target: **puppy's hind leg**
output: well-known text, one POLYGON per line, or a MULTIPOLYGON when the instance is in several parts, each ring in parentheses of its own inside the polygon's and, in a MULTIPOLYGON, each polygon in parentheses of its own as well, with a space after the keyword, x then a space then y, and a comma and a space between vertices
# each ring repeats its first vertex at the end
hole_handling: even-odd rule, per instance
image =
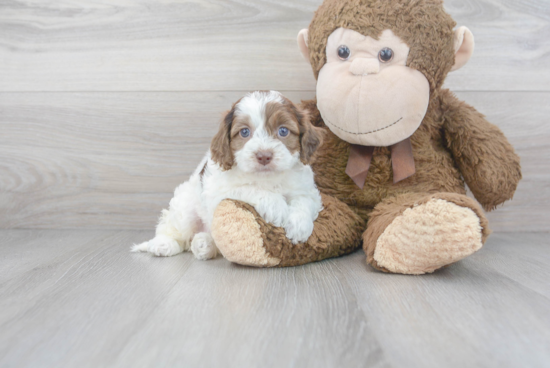
POLYGON ((196 210, 200 204, 200 192, 196 194, 196 186, 192 177, 191 180, 183 184, 176 189, 175 195, 170 202, 170 206, 169 210, 163 210, 158 224, 156 228, 156 233, 155 238, 143 243, 135 245, 131 248, 131 252, 148 252, 158 256, 172 256, 180 253, 184 251, 188 251, 191 245, 191 240, 196 233, 200 231, 201 223, 196 210))
POLYGON ((219 251, 215 244, 215 242, 210 233, 206 232, 200 232, 195 235, 192 241, 191 246, 191 250, 197 259, 202 260, 206 260, 214 258, 218 255, 219 251))
POLYGON ((132 252, 148 252, 158 256, 173 256, 189 249, 191 240, 196 229, 196 227, 192 226, 186 227, 182 233, 166 219, 170 217, 169 211, 164 210, 156 230, 156 236, 151 240, 135 245, 131 249, 132 252))

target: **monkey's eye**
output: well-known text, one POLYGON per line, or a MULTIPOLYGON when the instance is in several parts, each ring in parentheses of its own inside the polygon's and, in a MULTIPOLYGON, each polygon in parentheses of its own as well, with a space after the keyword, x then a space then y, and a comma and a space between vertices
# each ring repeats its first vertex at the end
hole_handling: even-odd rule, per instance
POLYGON ((381 62, 384 63, 388 62, 392 60, 394 55, 393 50, 389 48, 383 48, 379 53, 378 57, 381 62))
POLYGON ((250 130, 248 128, 244 128, 240 130, 240 133, 241 137, 246 138, 250 136, 250 130))
POLYGON ((284 137, 288 136, 289 132, 288 128, 284 127, 280 127, 278 131, 279 136, 284 137))
POLYGON ((349 59, 351 52, 349 48, 345 45, 340 45, 337 52, 338 53, 338 57, 342 60, 346 60, 349 59))

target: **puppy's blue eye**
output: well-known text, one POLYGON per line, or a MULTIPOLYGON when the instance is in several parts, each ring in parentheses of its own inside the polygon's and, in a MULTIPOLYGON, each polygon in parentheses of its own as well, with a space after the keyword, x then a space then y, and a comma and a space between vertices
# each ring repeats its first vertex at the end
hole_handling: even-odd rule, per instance
POLYGON ((246 138, 250 136, 250 130, 248 128, 244 128, 240 130, 240 133, 241 137, 246 138))
POLYGON ((288 128, 284 127, 280 127, 278 132, 281 137, 285 137, 288 136, 289 132, 288 128))

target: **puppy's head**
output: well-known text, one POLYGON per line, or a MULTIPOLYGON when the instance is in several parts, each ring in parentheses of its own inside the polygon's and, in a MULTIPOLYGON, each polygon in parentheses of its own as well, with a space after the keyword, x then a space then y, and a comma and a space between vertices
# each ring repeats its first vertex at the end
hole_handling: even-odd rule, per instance
POLYGON ((310 124, 308 113, 297 108, 293 103, 278 92, 273 91, 250 93, 235 103, 222 121, 218 132, 212 141, 211 149, 212 159, 219 164, 224 170, 228 170, 235 165, 244 172, 272 172, 288 170, 301 161, 304 165, 310 163, 316 150, 321 143, 323 131, 310 124))

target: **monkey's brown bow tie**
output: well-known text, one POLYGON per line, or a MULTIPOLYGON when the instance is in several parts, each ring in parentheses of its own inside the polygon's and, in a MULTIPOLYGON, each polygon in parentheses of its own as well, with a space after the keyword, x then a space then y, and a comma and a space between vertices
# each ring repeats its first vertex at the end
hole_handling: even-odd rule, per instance
MULTIPOLYGON (((359 188, 363 189, 370 165, 374 150, 372 146, 351 145, 350 152, 346 169, 346 173, 355 183, 359 188)), ((393 175, 393 180, 394 184, 399 182, 415 174, 415 166, 410 138, 390 146, 391 152, 393 175)))

